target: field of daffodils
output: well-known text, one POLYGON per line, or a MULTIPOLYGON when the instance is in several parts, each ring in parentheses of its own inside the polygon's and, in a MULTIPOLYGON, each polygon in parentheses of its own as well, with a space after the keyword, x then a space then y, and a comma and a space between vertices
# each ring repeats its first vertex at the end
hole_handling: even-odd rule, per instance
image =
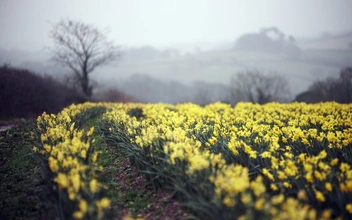
POLYGON ((44 172, 57 193, 59 208, 63 216, 69 216, 76 219, 103 219, 105 211, 111 206, 111 199, 103 193, 107 188, 107 184, 99 180, 99 174, 105 170, 98 162, 101 152, 91 147, 94 142, 93 133, 97 133, 110 147, 114 147, 124 154, 155 187, 165 189, 201 219, 352 219, 352 105, 333 103, 314 104, 296 103, 285 104, 271 103, 263 105, 247 103, 239 103, 234 107, 220 102, 203 107, 190 103, 175 105, 155 104, 88 103, 77 105, 71 105, 55 115, 44 114, 37 119, 37 125, 32 134, 37 143, 33 150, 42 162, 44 172), (98 126, 87 128, 81 125, 83 120, 91 117, 99 117, 98 126))

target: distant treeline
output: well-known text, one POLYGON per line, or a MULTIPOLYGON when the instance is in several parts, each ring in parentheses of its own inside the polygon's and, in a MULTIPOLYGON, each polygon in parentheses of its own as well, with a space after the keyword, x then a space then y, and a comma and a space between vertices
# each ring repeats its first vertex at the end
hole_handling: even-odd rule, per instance
POLYGON ((0 69, 0 119, 8 119, 22 117, 26 118, 39 116, 44 110, 48 113, 57 113, 64 107, 69 105, 72 103, 78 103, 88 101, 85 97, 73 89, 68 87, 48 76, 40 76, 27 70, 15 68, 4 64, 0 69))
MULTIPOLYGON (((10 65, 2 65, 0 69, 0 120, 4 120, 18 118, 29 118, 36 117, 42 114, 44 111, 48 113, 56 113, 60 111, 65 107, 73 103, 80 103, 88 101, 94 101, 85 96, 76 89, 69 86, 49 76, 41 76, 30 71, 9 66, 10 65)), ((100 96, 94 100, 97 101, 123 101, 121 102, 133 101, 133 99, 117 90, 110 90, 98 95, 100 96)))
POLYGON ((117 82, 107 82, 106 86, 113 88, 117 88, 125 93, 138 98, 139 101, 150 103, 156 103, 161 102, 173 104, 188 102, 204 105, 219 101, 234 105, 238 102, 250 102, 263 104, 269 102, 291 102, 296 101, 300 102, 313 103, 328 101, 334 101, 342 103, 352 103, 352 68, 347 67, 341 70, 339 77, 318 79, 311 84, 307 90, 295 96, 291 96, 288 82, 285 76, 267 73, 259 70, 249 70, 233 76, 227 84, 196 81, 188 85, 175 81, 164 81, 157 78, 141 74, 137 74, 117 82))
POLYGON ((338 78, 334 78, 330 77, 328 78, 315 81, 309 88, 308 90, 298 95, 295 100, 303 102, 312 103, 331 101, 335 101, 341 103, 352 103, 352 67, 348 67, 341 70, 338 78))
POLYGON ((311 84, 307 91, 303 92, 292 98, 286 95, 286 87, 287 83, 285 78, 263 73, 259 71, 253 72, 249 71, 238 74, 243 78, 236 77, 231 79, 230 84, 220 84, 203 82, 199 81, 189 85, 182 84, 176 81, 171 81, 167 82, 151 77, 144 75, 135 75, 125 80, 108 85, 102 90, 91 98, 87 97, 77 89, 57 80, 49 76, 41 76, 27 70, 12 67, 4 64, 0 69, 0 119, 25 118, 36 117, 43 112, 52 113, 57 113, 65 107, 73 103, 80 103, 88 101, 121 102, 143 102, 156 103, 161 102, 174 104, 188 102, 204 105, 218 101, 225 102, 234 105, 238 102, 243 101, 249 101, 262 104, 273 101, 284 102, 297 101, 311 103, 330 101, 334 101, 342 103, 352 103, 352 68, 346 68, 342 69, 338 78, 330 78, 318 80, 311 84))

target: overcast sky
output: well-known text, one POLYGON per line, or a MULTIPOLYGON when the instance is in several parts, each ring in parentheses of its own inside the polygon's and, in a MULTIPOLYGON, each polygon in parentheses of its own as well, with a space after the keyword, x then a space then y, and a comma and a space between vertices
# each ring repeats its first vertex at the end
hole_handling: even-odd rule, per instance
POLYGON ((335 32, 352 31, 352 0, 346 0, 241 0, 99 0, 0 0, 0 48, 7 49, 16 49, 39 50, 52 44, 48 36, 51 25, 63 18, 78 19, 102 27, 107 27, 111 30, 109 38, 119 45, 128 46, 142 45, 165 46, 183 43, 233 41, 243 33, 258 31, 262 27, 276 26, 285 33, 295 36, 319 36, 323 31, 335 32))

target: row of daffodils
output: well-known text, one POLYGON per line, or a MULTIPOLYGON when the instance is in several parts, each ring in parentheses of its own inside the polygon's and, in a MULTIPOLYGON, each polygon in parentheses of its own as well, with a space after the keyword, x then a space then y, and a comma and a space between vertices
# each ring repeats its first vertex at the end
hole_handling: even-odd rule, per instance
POLYGON ((102 195, 105 185, 97 181, 97 177, 104 168, 98 165, 97 161, 99 153, 94 151, 91 146, 94 141, 90 138, 94 131, 94 126, 87 131, 77 128, 77 122, 83 117, 90 117, 99 113, 103 104, 96 104, 89 103, 82 105, 73 105, 65 109, 56 115, 43 113, 37 120, 37 137, 39 140, 39 144, 33 148, 36 153, 48 167, 47 171, 52 174, 46 174, 46 178, 51 178, 51 184, 54 189, 54 199, 57 204, 58 214, 60 219, 102 219, 104 216, 104 210, 110 206, 110 200, 102 195))
POLYGON ((59 190, 64 190, 76 206, 73 216, 79 218, 94 214, 101 215, 102 211, 109 206, 109 199, 99 197, 99 190, 103 190, 104 184, 97 182, 96 176, 100 168, 95 163, 98 153, 90 149, 91 141, 89 137, 93 130, 85 131, 76 129, 72 118, 88 109, 101 105, 108 109, 101 119, 98 131, 105 141, 112 146, 118 147, 155 186, 167 189, 193 211, 200 219, 348 219, 352 217, 352 105, 334 103, 306 104, 302 103, 257 105, 248 103, 239 103, 234 108, 227 104, 217 103, 202 107, 192 104, 169 105, 163 104, 87 104, 66 108, 58 115, 44 115, 38 118, 38 127, 42 132, 41 138, 43 149, 35 149, 48 158, 48 165, 54 175, 54 180, 59 190))

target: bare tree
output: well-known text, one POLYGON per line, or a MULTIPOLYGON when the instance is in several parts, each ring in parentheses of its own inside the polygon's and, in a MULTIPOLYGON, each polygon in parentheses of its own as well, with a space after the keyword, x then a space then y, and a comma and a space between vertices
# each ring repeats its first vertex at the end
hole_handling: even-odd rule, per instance
POLYGON ((212 102, 212 95, 210 87, 204 82, 200 81, 197 81, 193 83, 192 88, 194 89, 193 102, 202 106, 204 106, 212 102))
POLYGON ((341 102, 346 103, 351 103, 352 101, 352 67, 348 67, 341 70, 340 75, 339 84, 341 84, 340 93, 341 102))
POLYGON ((336 101, 342 103, 351 103, 352 101, 352 70, 351 66, 346 68, 342 69, 338 79, 330 77, 325 79, 326 80, 320 80, 316 81, 309 87, 309 91, 319 95, 319 101, 336 101))
POLYGON ((319 102, 324 101, 330 101, 335 100, 338 95, 337 93, 336 95, 337 86, 336 79, 329 77, 324 80, 320 80, 313 82, 312 86, 311 84, 308 91, 318 96, 318 98, 319 102))
POLYGON ((114 60, 119 56, 116 48, 111 41, 108 41, 106 37, 106 31, 103 31, 92 25, 86 24, 80 21, 74 21, 67 19, 68 20, 63 20, 54 25, 50 33, 50 37, 54 40, 55 46, 53 60, 71 69, 74 74, 74 78, 81 88, 83 93, 89 97, 92 95, 94 86, 89 78, 89 74, 94 71, 97 67, 108 63, 114 60))
POLYGON ((257 70, 251 70, 245 72, 239 73, 231 78, 231 84, 230 84, 232 100, 233 102, 244 101, 249 101, 255 103, 263 104, 272 101, 285 101, 285 100, 289 94, 288 84, 285 77, 273 74, 266 74, 262 73, 257 70))

